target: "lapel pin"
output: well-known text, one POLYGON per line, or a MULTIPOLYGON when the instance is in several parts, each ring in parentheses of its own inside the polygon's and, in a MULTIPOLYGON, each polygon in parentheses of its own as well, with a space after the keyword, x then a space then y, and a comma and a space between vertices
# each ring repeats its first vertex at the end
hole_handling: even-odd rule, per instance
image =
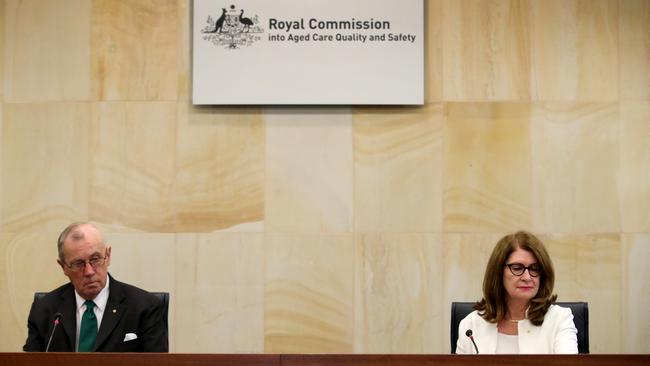
POLYGON ((116 311, 118 310, 114 309, 112 311, 114 314, 118 312, 116 311))

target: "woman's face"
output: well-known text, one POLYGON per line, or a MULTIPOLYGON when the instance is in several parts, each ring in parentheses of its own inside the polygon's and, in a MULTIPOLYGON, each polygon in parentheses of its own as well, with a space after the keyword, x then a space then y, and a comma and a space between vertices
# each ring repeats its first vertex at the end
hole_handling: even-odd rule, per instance
MULTIPOLYGON (((533 270, 540 267, 537 260, 532 253, 518 247, 508 258, 505 266, 503 270, 503 282, 507 295, 507 301, 522 301, 529 302, 537 293, 539 289, 540 277, 540 273, 533 270), (525 267, 533 266, 534 269, 525 269, 522 274, 518 275, 514 274, 508 266, 506 266, 512 264, 519 264, 525 267)), ((517 266, 513 266, 513 270, 517 273, 517 266)))

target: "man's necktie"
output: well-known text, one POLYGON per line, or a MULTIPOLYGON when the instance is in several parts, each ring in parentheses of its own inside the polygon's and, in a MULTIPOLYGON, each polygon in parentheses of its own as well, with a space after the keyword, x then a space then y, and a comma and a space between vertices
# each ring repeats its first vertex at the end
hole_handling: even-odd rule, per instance
POLYGON ((97 326, 97 319, 93 310, 95 304, 92 300, 87 300, 84 304, 86 305, 86 309, 82 317, 80 329, 78 352, 92 352, 95 346, 97 334, 98 327, 97 326))

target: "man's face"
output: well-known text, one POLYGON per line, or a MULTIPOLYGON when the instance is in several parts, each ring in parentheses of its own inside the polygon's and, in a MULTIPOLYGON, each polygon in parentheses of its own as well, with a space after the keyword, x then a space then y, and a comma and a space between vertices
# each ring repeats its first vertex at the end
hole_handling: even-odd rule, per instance
POLYGON ((78 294, 83 298, 87 300, 94 299, 105 286, 107 279, 107 271, 110 264, 110 254, 111 248, 104 245, 101 234, 93 227, 89 225, 82 225, 71 232, 65 240, 63 244, 63 261, 57 260, 64 273, 70 280, 78 294))

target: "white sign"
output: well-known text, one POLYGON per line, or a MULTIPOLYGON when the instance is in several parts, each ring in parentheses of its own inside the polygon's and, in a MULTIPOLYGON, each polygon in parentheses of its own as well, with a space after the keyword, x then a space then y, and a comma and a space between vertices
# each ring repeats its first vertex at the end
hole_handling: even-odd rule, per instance
POLYGON ((254 0, 230 1, 220 0, 194 0, 193 27, 193 104, 251 104, 267 105, 276 104, 363 104, 422 105, 424 100, 423 0, 254 0))

